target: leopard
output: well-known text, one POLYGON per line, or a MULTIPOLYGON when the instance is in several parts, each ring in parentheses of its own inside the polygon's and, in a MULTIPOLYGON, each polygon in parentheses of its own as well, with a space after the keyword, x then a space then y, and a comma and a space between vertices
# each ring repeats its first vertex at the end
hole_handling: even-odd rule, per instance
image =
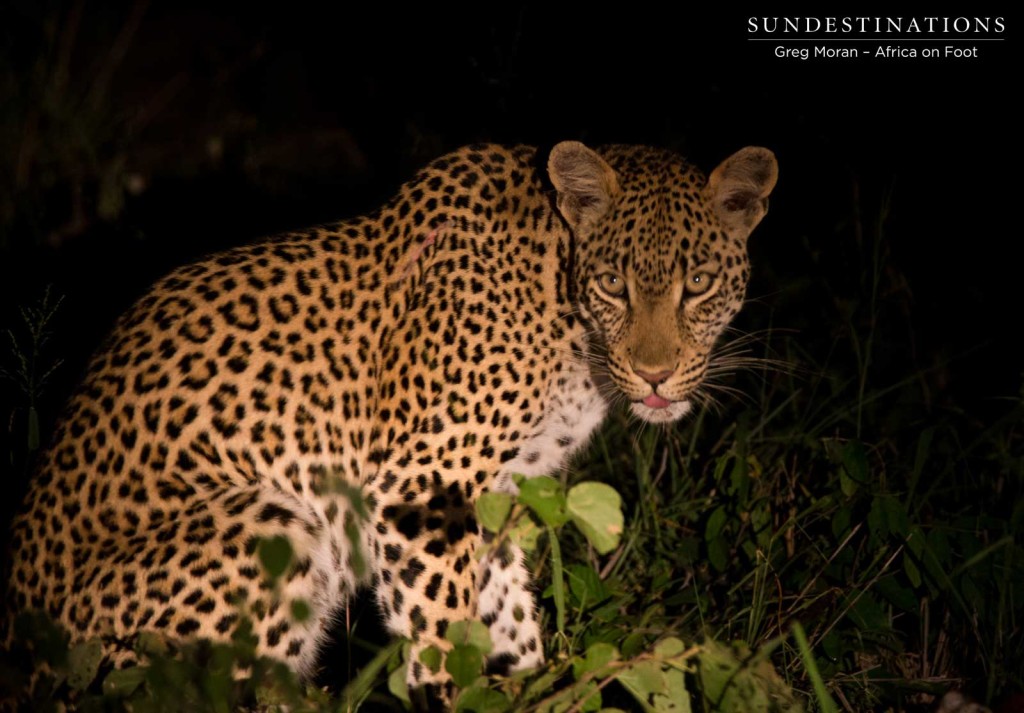
POLYGON ((228 640, 246 618, 259 651, 307 679, 317 671, 318 654, 354 591, 368 586, 389 632, 412 641, 406 682, 424 709, 445 710, 459 693, 445 667, 426 667, 418 655, 430 646, 448 652, 450 623, 475 619, 487 626, 494 644, 487 663, 505 674, 544 663, 542 623, 525 554, 510 542, 490 550, 474 506, 484 492, 517 493, 516 478, 556 473, 586 444, 611 409, 622 407, 638 422, 669 425, 694 410, 720 335, 743 305, 750 269, 746 240, 765 215, 779 169, 770 149, 748 145, 706 174, 673 150, 631 145, 590 146, 565 140, 548 148, 475 144, 434 159, 373 213, 232 248, 169 272, 122 315, 91 361, 44 451, 11 532, 10 612, 42 612, 70 632, 73 641, 100 638, 106 660, 116 668, 136 662, 125 642, 148 630, 174 641, 228 640), (268 575, 260 545, 286 537, 292 560, 278 580, 268 575))

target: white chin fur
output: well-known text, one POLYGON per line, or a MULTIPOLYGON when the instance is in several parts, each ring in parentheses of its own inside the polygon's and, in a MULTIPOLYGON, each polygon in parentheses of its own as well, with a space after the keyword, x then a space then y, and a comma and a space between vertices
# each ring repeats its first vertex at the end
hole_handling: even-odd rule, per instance
POLYGON ((640 402, 633 402, 630 406, 631 411, 637 416, 646 421, 653 423, 667 423, 680 419, 691 411, 691 402, 687 400, 672 402, 669 406, 662 408, 652 408, 640 402))

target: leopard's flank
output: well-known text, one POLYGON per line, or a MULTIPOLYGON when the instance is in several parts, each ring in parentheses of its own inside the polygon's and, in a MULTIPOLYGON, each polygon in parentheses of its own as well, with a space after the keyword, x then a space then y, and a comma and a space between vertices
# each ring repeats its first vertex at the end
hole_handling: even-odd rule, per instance
POLYGON ((417 652, 428 646, 448 647, 444 634, 450 622, 478 618, 491 629, 491 667, 516 670, 539 665, 544 649, 527 565, 514 547, 477 561, 482 536, 473 503, 484 491, 514 491, 511 474, 541 475, 562 467, 619 400, 646 422, 668 422, 684 417, 699 394, 716 340, 741 306, 748 277, 747 237, 764 216, 777 173, 775 158, 766 148, 743 148, 706 176, 671 151, 632 146, 589 147, 565 141, 544 155, 530 147, 471 146, 435 160, 370 216, 293 233, 218 254, 169 274, 120 319, 68 406, 13 528, 13 567, 8 596, 12 611, 43 610, 79 639, 103 636, 110 661, 126 666, 133 654, 117 644, 146 629, 174 638, 230 638, 243 612, 252 618, 260 652, 285 662, 302 676, 312 673, 324 635, 354 587, 371 586, 390 631, 414 641, 408 683, 443 708, 456 692, 443 667, 436 674, 418 662, 417 652), (257 552, 262 539, 287 536, 296 555, 276 588, 269 585, 257 552), (290 615, 295 601, 307 603, 311 614, 301 622, 290 615), (354 496, 365 503, 366 520, 358 516, 354 496))

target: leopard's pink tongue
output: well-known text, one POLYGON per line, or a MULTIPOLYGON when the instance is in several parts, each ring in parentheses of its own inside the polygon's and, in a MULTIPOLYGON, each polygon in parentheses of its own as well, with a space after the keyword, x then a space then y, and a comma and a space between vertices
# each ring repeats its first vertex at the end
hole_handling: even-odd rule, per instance
POLYGON ((670 406, 671 402, 661 397, 654 393, 648 396, 649 397, 644 398, 642 402, 649 407, 657 409, 665 408, 670 406))

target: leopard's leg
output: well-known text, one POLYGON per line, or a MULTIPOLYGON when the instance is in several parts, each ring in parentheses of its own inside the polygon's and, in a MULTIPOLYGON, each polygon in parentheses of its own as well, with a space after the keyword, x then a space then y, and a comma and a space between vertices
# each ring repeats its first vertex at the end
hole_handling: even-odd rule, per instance
POLYGON ((311 674, 317 653, 346 585, 347 550, 344 542, 332 547, 331 532, 305 504, 295 498, 257 487, 227 489, 186 502, 176 516, 149 522, 146 531, 109 553, 102 568, 84 572, 97 591, 90 601, 78 601, 76 609, 84 625, 73 629, 84 636, 112 634, 131 646, 134 633, 149 629, 173 641, 202 638, 228 642, 246 619, 258 654, 281 660, 302 677, 311 674), (260 547, 277 536, 289 540, 287 565, 277 578, 270 576, 260 547))
POLYGON ((450 710, 457 691, 443 664, 435 671, 421 661, 422 652, 433 646, 445 654, 452 647, 445 637, 450 623, 478 618, 477 561, 473 558, 479 539, 473 504, 465 495, 467 488, 458 478, 443 483, 433 477, 425 490, 408 497, 383 497, 376 503, 374 518, 376 536, 373 546, 373 574, 377 601, 391 631, 413 641, 407 676, 410 693, 418 708, 428 710, 450 710))
POLYGON ((204 573, 210 585, 218 588, 220 596, 213 595, 213 609, 207 623, 215 627, 214 638, 228 638, 243 619, 250 620, 257 654, 269 656, 284 662, 302 678, 312 675, 320 647, 347 593, 354 589, 356 577, 353 568, 353 545, 337 525, 353 516, 344 498, 335 498, 336 512, 333 523, 297 498, 281 493, 255 488, 247 492, 243 490, 217 501, 214 522, 223 523, 206 549, 207 563, 189 572, 194 575, 204 573), (273 577, 266 567, 273 564, 264 547, 279 536, 288 539, 288 563, 278 577, 273 577))
POLYGON ((524 554, 520 548, 506 541, 491 550, 480 562, 479 610, 482 622, 489 627, 493 648, 488 658, 488 672, 502 674, 538 667, 543 664, 544 656, 541 644, 539 614, 531 587, 531 579, 524 554))

